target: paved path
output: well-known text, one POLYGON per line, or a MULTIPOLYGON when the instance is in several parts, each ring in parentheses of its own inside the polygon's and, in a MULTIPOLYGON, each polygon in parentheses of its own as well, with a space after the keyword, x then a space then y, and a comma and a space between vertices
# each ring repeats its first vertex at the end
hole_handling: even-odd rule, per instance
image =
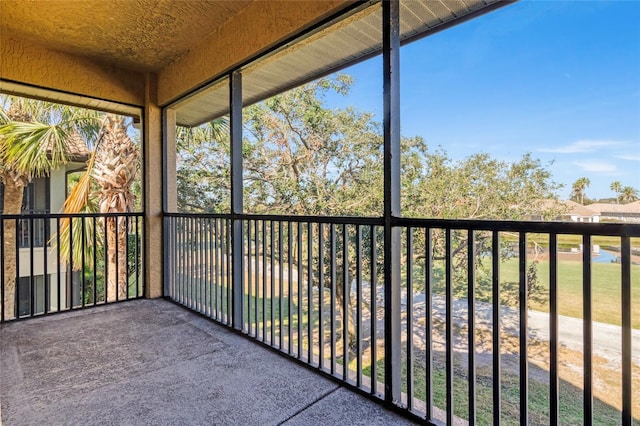
MULTIPOLYGON (((594 354, 610 359, 612 355, 619 361, 621 354, 622 330, 620 326, 596 322, 593 322, 592 330, 594 354)), ((571 348, 582 350, 583 344, 583 321, 580 319, 559 315, 559 323, 558 327, 560 335, 560 343, 571 348)), ((537 311, 529 311, 529 325, 530 335, 542 341, 549 341, 550 337, 549 328, 549 314, 537 311)), ((632 359, 636 364, 640 365, 640 330, 632 329, 632 359)))
MULTIPOLYGON (((593 322, 593 345, 594 355, 601 356, 609 360, 621 361, 621 327, 603 323, 593 322)), ((583 346, 583 323, 582 319, 559 315, 559 322, 560 344, 569 348, 581 351, 583 346)), ((529 337, 541 341, 550 341, 549 322, 549 313, 530 310, 528 317, 529 337)), ((515 337, 519 337, 519 311, 514 308, 501 306, 501 317, 502 327, 505 332, 515 337)), ((476 324, 480 327, 492 328, 492 305, 484 302, 476 302, 476 324)), ((466 324, 468 316, 468 299, 454 299, 453 321, 461 325, 466 324)), ((632 361, 640 366, 640 330, 632 329, 632 361)), ((445 308, 445 297, 433 294, 432 299, 434 315, 440 317, 444 322, 445 308)), ((414 311, 416 316, 423 315, 424 311, 424 295, 417 295, 414 299, 414 311)))

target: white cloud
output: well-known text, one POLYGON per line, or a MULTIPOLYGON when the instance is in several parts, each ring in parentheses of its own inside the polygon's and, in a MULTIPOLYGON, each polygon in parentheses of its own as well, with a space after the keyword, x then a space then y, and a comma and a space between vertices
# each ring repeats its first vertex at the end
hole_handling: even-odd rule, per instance
POLYGON ((604 148, 622 145, 625 143, 620 141, 602 140, 580 140, 571 144, 554 148, 542 148, 538 150, 542 152, 561 153, 577 153, 592 152, 596 151, 601 148, 604 148))
POLYGON ((609 162, 595 161, 579 161, 577 162, 573 162, 574 165, 579 167, 587 172, 602 173, 613 173, 617 172, 617 168, 615 164, 607 163, 609 162))
POLYGON ((633 161, 640 161, 640 155, 636 155, 630 154, 632 155, 614 155, 614 157, 619 159, 633 161))

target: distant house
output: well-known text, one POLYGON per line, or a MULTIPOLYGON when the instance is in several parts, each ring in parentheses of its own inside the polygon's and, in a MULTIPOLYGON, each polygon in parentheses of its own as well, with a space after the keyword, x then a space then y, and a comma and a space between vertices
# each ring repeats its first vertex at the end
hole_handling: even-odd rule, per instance
POLYGON ((600 212, 591 208, 591 206, 584 206, 575 202, 570 200, 567 200, 562 203, 567 207, 567 211, 562 216, 564 221, 568 219, 574 222, 596 223, 600 222, 601 216, 600 212))
POLYGON ((529 214, 526 219, 540 221, 547 220, 580 222, 589 223, 596 223, 600 222, 600 213, 594 210, 570 200, 562 201, 549 199, 545 199, 531 205, 539 212, 548 212, 546 216, 540 213, 533 214, 529 214))
POLYGON ((640 222, 640 201, 636 201, 628 204, 617 204, 597 203, 591 204, 585 207, 598 213, 602 219, 606 221, 627 222, 640 222))

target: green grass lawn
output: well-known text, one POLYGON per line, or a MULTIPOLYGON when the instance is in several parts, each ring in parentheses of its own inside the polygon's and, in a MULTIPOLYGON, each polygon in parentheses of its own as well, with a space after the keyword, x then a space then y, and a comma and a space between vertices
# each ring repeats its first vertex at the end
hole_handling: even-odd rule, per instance
MULTIPOLYGON (((476 400, 477 424, 487 425, 493 423, 493 373, 491 367, 481 367, 477 369, 476 382, 476 400)), ((519 424, 520 409, 519 398, 520 392, 519 377, 514 373, 503 371, 501 377, 501 400, 502 406, 501 419, 504 425, 519 424)), ((548 385, 530 377, 528 387, 529 424, 549 424, 549 389, 548 385)), ((582 397, 582 390, 561 380, 559 408, 561 424, 583 424, 582 397)), ((468 384, 466 370, 457 367, 454 371, 453 400, 454 413, 457 417, 468 420, 469 414, 468 384)), ((432 371, 433 402, 434 406, 444 410, 446 406, 446 373, 443 360, 434 360, 434 367, 432 371)), ((615 408, 594 397, 594 424, 610 425, 620 423, 621 413, 615 408)), ((426 372, 424 367, 416 365, 413 372, 414 382, 414 397, 422 401, 426 401, 426 372)), ((384 359, 380 359, 377 364, 378 381, 384 383, 384 359)), ((402 366, 402 392, 407 390, 406 381, 407 375, 405 362, 402 366)), ((372 370, 368 367, 363 370, 363 374, 370 377, 372 370)), ((529 364, 530 371, 538 369, 535 365, 529 364)))
MULTIPOLYGON (((594 321, 617 325, 621 325, 621 265, 613 263, 592 263, 592 312, 594 321)), ((559 314, 578 318, 582 318, 582 262, 576 261, 558 261, 558 268, 559 314)), ((538 277, 543 287, 545 303, 532 303, 532 309, 548 312, 549 261, 540 261, 538 265, 538 277)), ((632 312, 640 312, 640 265, 632 265, 631 269, 632 283, 632 312)), ((518 281, 518 259, 512 259, 501 263, 501 281, 518 281)), ((633 315, 632 320, 632 327, 640 330, 640 315, 633 315)))

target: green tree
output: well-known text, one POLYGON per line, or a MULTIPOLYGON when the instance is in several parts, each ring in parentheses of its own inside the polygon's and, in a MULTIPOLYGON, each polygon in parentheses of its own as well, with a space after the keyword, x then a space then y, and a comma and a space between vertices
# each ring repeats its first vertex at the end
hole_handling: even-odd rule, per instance
POLYGON ((615 181, 611 183, 610 188, 616 195, 616 203, 620 204, 619 203, 622 190, 622 185, 619 181, 615 181))
MULTIPOLYGON (((324 98, 329 92, 345 95, 353 81, 346 75, 339 75, 333 79, 325 78, 279 95, 245 109, 244 131, 246 135, 243 148, 245 175, 245 209, 252 213, 333 216, 380 216, 382 212, 382 137, 379 125, 372 120, 372 114, 359 112, 352 108, 330 109, 325 104, 324 98)), ((348 318, 348 333, 350 348, 355 347, 355 315, 352 300, 348 297, 345 313, 345 290, 342 285, 336 285, 336 303, 341 317, 348 318)), ((336 262, 336 277, 353 276, 355 265, 353 258, 336 262)), ((309 237, 318 242, 319 232, 323 232, 325 259, 330 259, 331 247, 329 226, 321 230, 315 229, 309 237)), ((323 266, 325 281, 320 285, 331 288, 331 275, 328 264, 320 265, 316 262, 311 268, 317 281, 321 275, 319 268, 323 266)), ((356 237, 354 230, 350 229, 346 240, 337 237, 336 252, 341 253, 345 245, 349 248, 353 247, 349 240, 356 237)), ((365 259, 362 267, 367 267, 365 259)))
MULTIPOLYGON (((243 112, 244 122, 243 160, 244 164, 245 210, 250 213, 289 214, 298 215, 381 216, 383 196, 382 134, 380 124, 373 121, 373 115, 353 108, 333 109, 326 105, 325 98, 330 93, 346 96, 352 83, 351 77, 340 75, 333 78, 324 78, 246 108, 243 112)), ((451 160, 443 149, 430 150, 422 137, 403 137, 401 141, 403 210, 404 216, 452 219, 522 219, 535 215, 549 219, 556 217, 558 209, 548 202, 561 186, 553 182, 547 168, 529 154, 512 163, 497 160, 485 153, 475 154, 458 161, 451 160)), ((195 134, 189 145, 179 145, 178 157, 187 168, 205 169, 200 173, 190 172, 177 174, 185 181, 178 183, 178 200, 196 200, 199 206, 218 203, 216 188, 225 188, 224 197, 229 197, 228 154, 228 139, 203 138, 198 141, 195 134), (188 192, 192 188, 200 188, 204 181, 209 189, 198 193, 209 201, 199 200, 188 192)), ((346 242, 340 235, 336 242, 336 252, 341 254, 344 244, 349 244, 349 262, 338 261, 336 275, 340 278, 345 272, 354 277, 355 253, 350 253, 355 241, 355 229, 348 228, 346 242)), ((455 233, 456 278, 463 275, 466 256, 466 233, 455 233)), ((444 255, 443 233, 434 233, 434 260, 442 259, 444 255)), ((487 252, 489 238, 479 234, 475 248, 477 255, 487 252)), ((330 248, 329 227, 323 227, 323 234, 325 259, 329 259, 330 248)), ((361 267, 366 271, 372 262, 381 265, 380 259, 369 259, 363 255, 361 267)), ((343 307, 344 297, 342 286, 338 284, 336 297, 338 307, 343 307)), ((380 245, 381 236, 363 233, 363 241, 377 240, 380 245)), ((314 282, 318 282, 320 275, 318 263, 312 265, 314 282)), ((326 269, 324 286, 329 286, 331 274, 326 269)), ((308 236, 318 242, 319 234, 308 236)), ((182 203, 183 210, 193 207, 182 203)))
POLYGON ((372 121, 372 114, 359 112, 352 108, 330 109, 324 104, 324 97, 330 92, 346 95, 352 81, 348 75, 340 75, 333 79, 325 78, 274 97, 245 109, 244 131, 245 202, 246 210, 253 213, 317 215, 380 216, 382 212, 382 139, 379 125, 372 121))
POLYGON ((177 163, 177 197, 178 211, 182 212, 203 213, 228 213, 230 209, 230 173, 229 164, 230 160, 229 123, 227 117, 223 117, 196 127, 190 128, 178 126, 176 133, 177 163))
POLYGON ((639 191, 634 188, 630 186, 626 186, 621 189, 621 191, 620 196, 622 201, 626 203, 632 202, 638 200, 639 198, 639 191))
MULTIPOLYGON (((561 186, 553 181, 551 174, 538 160, 527 154, 517 161, 511 162, 496 160, 486 153, 477 153, 456 161, 450 159, 444 150, 429 151, 425 144, 421 149, 420 155, 423 169, 410 179, 403 179, 403 211, 406 216, 451 219, 522 220, 535 215, 547 221, 557 216, 559 208, 547 201, 555 199, 555 194, 561 186)), ((419 144, 425 143, 417 137, 414 143, 419 144)))
POLYGON ((590 185, 590 180, 585 177, 581 177, 574 182, 572 186, 572 190, 571 199, 584 205, 585 193, 586 188, 590 185))

